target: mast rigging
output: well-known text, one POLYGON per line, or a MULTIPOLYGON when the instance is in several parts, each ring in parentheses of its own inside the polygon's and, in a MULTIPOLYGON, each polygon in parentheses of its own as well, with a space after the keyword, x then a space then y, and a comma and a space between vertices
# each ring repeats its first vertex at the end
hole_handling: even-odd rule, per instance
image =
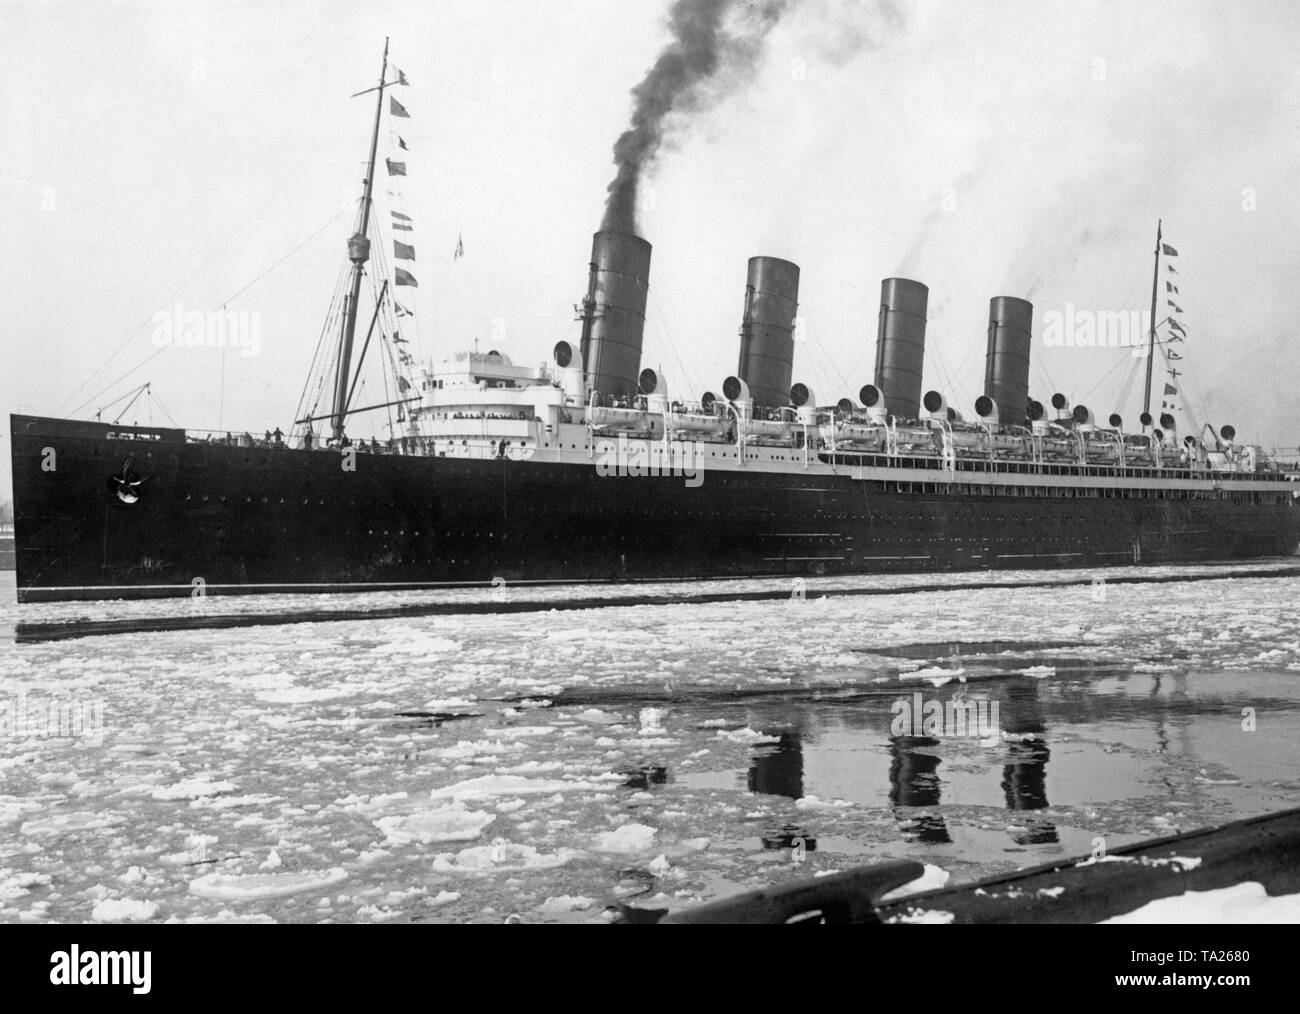
POLYGON ((358 305, 364 269, 370 255, 370 241, 368 237, 378 139, 383 107, 384 90, 390 85, 385 82, 389 41, 386 37, 378 86, 373 90, 377 92, 376 110, 363 193, 355 231, 347 242, 349 260, 352 264, 352 275, 349 295, 345 303, 343 328, 341 333, 332 412, 334 440, 341 442, 344 438, 344 421, 350 396, 349 372, 356 327, 358 305))
POLYGON ((1151 393, 1156 330, 1158 326, 1156 320, 1159 272, 1159 263, 1161 251, 1162 229, 1162 220, 1158 220, 1157 236, 1155 247, 1155 263, 1153 275, 1151 310, 1151 324, 1147 354, 1146 373, 1144 392, 1143 416, 1149 418, 1150 412, 1151 393))

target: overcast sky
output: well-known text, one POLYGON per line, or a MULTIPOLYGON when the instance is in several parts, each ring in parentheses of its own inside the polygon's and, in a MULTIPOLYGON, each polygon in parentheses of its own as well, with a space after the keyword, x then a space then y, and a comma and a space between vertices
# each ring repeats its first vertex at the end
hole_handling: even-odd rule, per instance
MULTIPOLYGON (((1139 385, 1119 401, 1132 360, 1125 350, 1046 349, 1039 334, 1046 311, 1147 309, 1156 219, 1176 249, 1187 342, 1185 388, 1193 407, 1251 439, 1300 445, 1297 322, 1300 13, 1292 2, 926 2, 877 5, 794 0, 752 68, 703 112, 678 120, 642 200, 642 232, 654 246, 644 364, 663 368, 676 395, 696 395, 735 370, 746 261, 756 253, 784 257, 802 266, 801 309, 808 339, 796 349, 795 373, 827 404, 871 380, 880 279, 904 272, 932 289, 925 381, 966 409, 980 391, 989 297, 1026 296, 1037 308, 1031 394, 1043 400, 1057 389, 1103 413, 1137 414, 1139 385)), ((8 493, 8 411, 92 416, 95 408, 148 379, 180 425, 243 430, 289 427, 340 267, 374 107, 348 95, 374 83, 385 35, 411 85, 397 94, 412 116, 399 124, 410 149, 404 208, 414 218, 420 352, 431 357, 481 341, 523 362, 542 362, 557 339, 577 336, 573 314, 612 169, 611 146, 628 121, 630 93, 665 42, 665 0, 492 0, 488 2, 76 2, 0 3, 0 219, 4 224, 1 394, 5 497, 8 493), (238 309, 259 315, 261 350, 172 349, 98 394, 153 352, 153 313, 180 300, 185 310, 238 309), (231 296, 297 250, 236 299, 231 296), (451 260, 462 233, 465 258, 451 260)))

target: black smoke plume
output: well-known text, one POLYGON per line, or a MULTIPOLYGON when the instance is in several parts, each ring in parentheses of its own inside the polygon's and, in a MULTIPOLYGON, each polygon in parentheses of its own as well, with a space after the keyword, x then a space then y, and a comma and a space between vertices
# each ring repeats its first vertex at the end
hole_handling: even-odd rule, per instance
POLYGON ((675 0, 667 17, 672 39, 642 80, 632 91, 633 111, 629 128, 621 135, 614 146, 615 178, 610 185, 601 229, 635 234, 638 187, 645 171, 652 166, 664 140, 670 114, 697 112, 725 96, 729 86, 743 80, 756 65, 763 39, 794 0, 675 0))

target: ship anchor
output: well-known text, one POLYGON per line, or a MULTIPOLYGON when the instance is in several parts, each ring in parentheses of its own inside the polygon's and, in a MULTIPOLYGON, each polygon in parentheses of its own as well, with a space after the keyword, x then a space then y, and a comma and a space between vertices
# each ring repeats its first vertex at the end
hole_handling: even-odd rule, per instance
POLYGON ((140 498, 139 488, 148 478, 130 470, 134 458, 127 458, 124 463, 119 474, 109 477, 107 485, 124 504, 135 504, 140 498))

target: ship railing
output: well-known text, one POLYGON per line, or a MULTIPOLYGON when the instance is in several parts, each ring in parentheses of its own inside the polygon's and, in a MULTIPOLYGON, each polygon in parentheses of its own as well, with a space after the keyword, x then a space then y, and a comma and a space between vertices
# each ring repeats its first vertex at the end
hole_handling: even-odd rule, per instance
MULTIPOLYGON (((943 437, 942 447, 918 445, 903 437, 894 419, 886 427, 886 449, 855 447, 850 443, 829 442, 832 462, 847 455, 859 463, 872 458, 874 464, 931 469, 1008 471, 1023 474, 1060 474, 1158 478, 1193 478, 1274 483, 1295 483, 1300 466, 1266 458, 1258 461, 1255 471, 1248 471, 1235 460, 1225 469, 1203 459, 1168 460, 1161 452, 1168 449, 1149 437, 1143 442, 1133 433, 1116 440, 1121 458, 1114 463, 1053 456, 1041 436, 1032 433, 1033 454, 1028 461, 1023 456, 998 453, 986 459, 981 448, 964 454, 952 443, 950 426, 942 420, 933 421, 943 437), (1155 461, 1139 461, 1143 451, 1149 452, 1155 461)), ((483 442, 493 434, 481 434, 448 435, 431 436, 408 434, 383 440, 362 438, 345 445, 362 453, 407 456, 443 456, 489 458, 502 457, 500 441, 483 442)), ((284 450, 290 448, 290 441, 282 431, 265 431, 261 437, 248 432, 186 428, 186 443, 284 450)), ((528 436, 507 433, 505 457, 531 457, 528 436)), ((743 467, 752 438, 747 436, 737 417, 734 438, 737 460, 743 467)), ((813 454, 825 458, 826 442, 806 439, 800 442, 808 464, 813 454)), ((1082 433, 1052 424, 1052 430, 1074 443, 1083 444, 1082 433)), ((309 449, 338 452, 338 446, 317 436, 309 449)), ((1109 438, 1122 436, 1116 431, 1098 430, 1109 438)), ((588 440, 589 455, 594 454, 595 437, 588 440)), ((517 416, 501 415, 502 421, 517 421, 517 416)), ((737 415, 733 407, 721 401, 731 415, 737 415)), ((710 440, 706 442, 724 444, 732 440, 710 440)))
POLYGON ((421 434, 438 438, 458 437, 511 438, 521 439, 536 435, 538 427, 545 425, 539 416, 530 416, 526 411, 511 415, 491 413, 484 416, 455 414, 425 418, 421 434))
POLYGON ((1300 482, 1300 478, 1281 470, 1269 473, 1219 472, 1208 473, 1193 468, 1188 464, 1138 464, 1127 458, 1124 465, 1091 461, 1081 464, 1075 460, 1035 462, 1022 459, 1000 458, 992 462, 981 455, 963 456, 950 463, 938 454, 904 451, 898 454, 887 453, 876 449, 861 449, 840 445, 835 451, 820 454, 819 459, 828 464, 842 464, 856 469, 871 468, 896 468, 958 472, 979 472, 1025 476, 1055 476, 1081 478, 1165 480, 1212 478, 1216 480, 1250 480, 1275 483, 1300 482))
POLYGON ((278 428, 274 431, 265 431, 264 436, 258 436, 247 431, 235 431, 186 428, 184 432, 187 443, 248 447, 260 447, 285 448, 289 446, 287 436, 278 428))
POLYGON ((397 454, 407 456, 489 460, 504 458, 519 460, 532 458, 537 444, 530 444, 527 439, 507 439, 484 441, 479 438, 446 439, 445 441, 429 437, 406 437, 399 440, 397 454))
POLYGON ((470 412, 458 411, 426 412, 422 417, 433 421, 450 421, 454 420, 473 421, 496 420, 528 420, 527 410, 520 409, 513 412, 490 412, 486 410, 481 410, 470 412))
MULTIPOLYGON (((333 440, 314 437, 309 446, 298 440, 297 449, 337 453, 344 450, 351 450, 364 454, 429 457, 441 456, 492 457, 530 457, 537 437, 534 426, 540 421, 534 418, 526 432, 515 431, 503 434, 405 434, 384 439, 370 438, 346 439, 342 445, 333 440)), ((230 432, 186 429, 186 441, 192 444, 283 450, 289 449, 291 445, 283 436, 277 441, 273 432, 268 438, 230 432)))
POLYGON ((637 395, 630 398, 611 395, 592 390, 588 399, 588 407, 626 409, 640 411, 647 411, 647 400, 645 396, 637 395))

